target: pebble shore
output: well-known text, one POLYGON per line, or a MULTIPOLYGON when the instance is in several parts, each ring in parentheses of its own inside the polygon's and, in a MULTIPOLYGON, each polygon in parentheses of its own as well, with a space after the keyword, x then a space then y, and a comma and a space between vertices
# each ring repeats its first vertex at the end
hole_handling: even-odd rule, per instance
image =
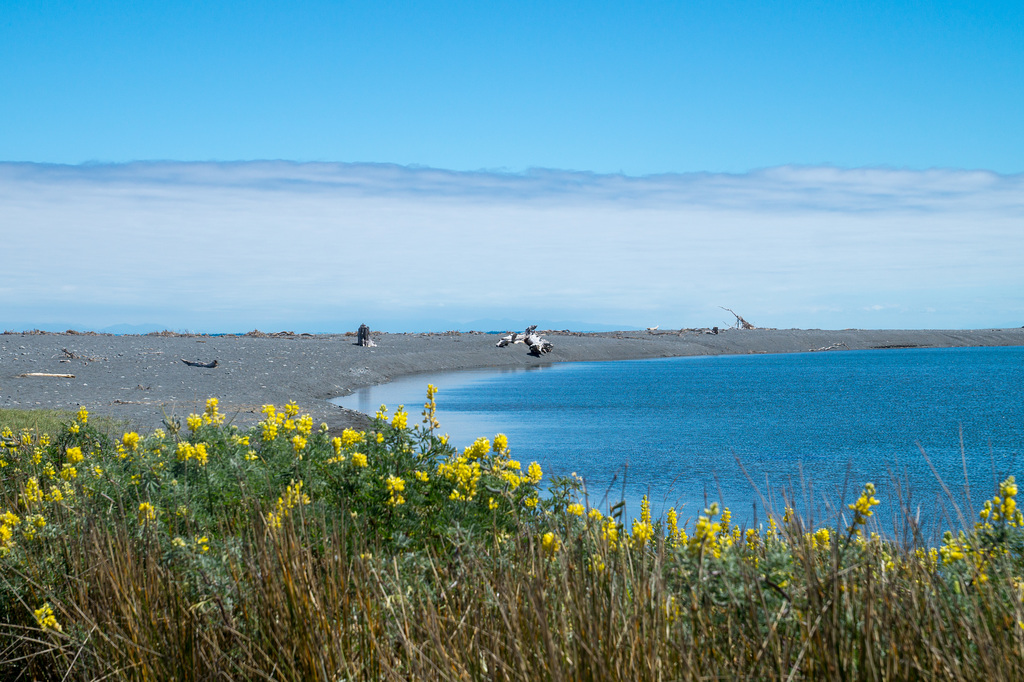
POLYGON ((522 344, 497 349, 498 335, 476 332, 373 334, 376 348, 357 347, 354 335, 251 334, 221 336, 162 334, 117 336, 70 332, 61 334, 34 332, 0 334, 0 408, 74 410, 83 405, 92 412, 123 420, 136 429, 151 430, 170 418, 182 419, 191 412, 201 412, 207 397, 219 397, 221 410, 242 427, 261 419, 260 406, 267 403, 281 405, 290 400, 335 431, 348 426, 365 427, 366 416, 328 403, 328 399, 403 375, 492 367, 521 367, 571 361, 603 361, 680 356, 804 352, 842 352, 846 350, 980 346, 1024 346, 1024 328, 973 330, 746 330, 729 328, 714 334, 704 330, 670 330, 587 333, 548 331, 544 335, 555 344, 552 352, 541 357, 530 356, 522 344), (183 361, 217 364, 215 368, 190 366, 183 361))

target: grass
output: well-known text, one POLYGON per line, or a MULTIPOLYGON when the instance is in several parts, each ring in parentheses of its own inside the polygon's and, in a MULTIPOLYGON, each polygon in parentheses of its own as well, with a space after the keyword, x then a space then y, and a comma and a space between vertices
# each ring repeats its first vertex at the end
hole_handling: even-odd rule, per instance
POLYGON ((682 526, 674 512, 653 520, 645 504, 638 519, 589 508, 576 479, 554 478, 542 497, 540 464, 517 462, 501 434, 458 452, 438 436, 431 388, 420 425, 411 427, 407 411, 379 412, 370 431, 330 435, 292 405, 266 408, 264 421, 247 433, 224 425, 214 400, 182 430, 114 436, 101 431, 84 410, 44 432, 5 429, 0 481, 0 677, 26 679, 521 680, 658 679, 1020 679, 1024 673, 1024 519, 1016 509, 1016 484, 1007 478, 974 523, 947 534, 939 547, 893 543, 872 531, 877 500, 869 483, 832 523, 810 528, 788 507, 759 528, 741 529, 716 504, 682 526))
MULTIPOLYGON (((61 410, 0 408, 0 426, 8 428, 16 432, 27 430, 40 434, 45 433, 58 433, 64 425, 74 421, 75 413, 71 411, 61 410)), ((123 421, 101 416, 94 418, 94 427, 109 435, 127 427, 127 423, 123 421)))

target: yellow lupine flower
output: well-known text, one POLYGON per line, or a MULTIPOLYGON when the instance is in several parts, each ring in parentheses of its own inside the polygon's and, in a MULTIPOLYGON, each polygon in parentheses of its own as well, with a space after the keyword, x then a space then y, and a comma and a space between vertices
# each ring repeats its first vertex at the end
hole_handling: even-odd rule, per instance
POLYGON ((69 481, 77 477, 77 469, 70 464, 69 463, 65 463, 60 473, 61 478, 66 481, 69 481))
POLYGON ((43 630, 53 630, 58 632, 62 632, 62 628, 57 621, 53 610, 49 603, 45 603, 38 609, 34 610, 34 615, 38 625, 43 630))
POLYGON ((81 447, 74 447, 68 448, 66 453, 67 455, 68 461, 74 464, 80 463, 84 458, 81 447))
POLYGON ((87 425, 89 414, 87 410, 84 406, 81 406, 78 411, 76 415, 76 420, 83 425, 87 425))
POLYGON ((398 409, 391 419, 391 426, 397 430, 403 430, 407 428, 408 417, 408 413, 404 411, 404 405, 400 405, 398 409))
POLYGON ((554 554, 560 547, 560 542, 553 532, 547 532, 542 537, 542 546, 544 551, 550 556, 554 554))
POLYGON ((156 510, 152 504, 148 502, 143 502, 139 504, 138 513, 140 522, 145 523, 156 520, 157 516, 156 510))
POLYGON ((365 441, 365 432, 359 432, 349 428, 344 429, 340 440, 341 446, 346 447, 361 443, 365 441))
POLYGON ((386 485, 390 496, 389 503, 392 507, 404 504, 405 500, 401 493, 404 492, 405 483, 403 479, 390 474, 386 480, 386 485))
POLYGON ((368 467, 367 455, 357 452, 352 454, 352 461, 355 466, 362 467, 368 467))
POLYGON ((567 506, 568 513, 579 517, 582 517, 585 511, 584 505, 579 503, 574 503, 567 506))
POLYGON ((124 447, 134 452, 137 450, 140 439, 140 435, 135 432, 128 432, 123 435, 122 440, 124 447))
POLYGON ((291 440, 294 452, 297 456, 305 448, 308 442, 306 438, 300 435, 294 435, 291 440))
POLYGON ((27 507, 31 507, 33 503, 43 502, 44 496, 43 492, 36 477, 30 477, 26 483, 23 498, 27 507))
POLYGON ((536 462, 532 462, 529 466, 527 472, 529 481, 535 484, 541 481, 543 474, 540 465, 536 462))
POLYGON ((201 416, 193 413, 188 415, 187 420, 187 426, 189 430, 194 432, 198 430, 203 424, 203 420, 201 416))
POLYGON ((493 451, 500 454, 507 454, 508 448, 508 439, 505 434, 499 433, 495 437, 492 447, 493 451))

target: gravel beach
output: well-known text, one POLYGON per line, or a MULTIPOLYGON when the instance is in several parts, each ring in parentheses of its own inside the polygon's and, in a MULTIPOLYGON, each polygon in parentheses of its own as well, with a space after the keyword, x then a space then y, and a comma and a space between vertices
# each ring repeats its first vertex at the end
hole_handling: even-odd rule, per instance
POLYGON ((150 430, 161 425, 165 417, 181 417, 201 411, 207 397, 219 397, 221 410, 243 426, 261 419, 260 405, 294 400, 319 423, 326 422, 332 430, 366 424, 366 416, 333 405, 326 401, 364 386, 383 383, 401 375, 489 367, 517 367, 576 361, 600 361, 681 356, 822 351, 913 347, 1024 346, 1024 328, 980 330, 827 330, 723 329, 717 335, 698 330, 600 333, 545 332, 555 349, 544 357, 532 357, 521 344, 497 349, 498 335, 476 332, 450 333, 373 334, 376 348, 358 347, 352 335, 251 334, 218 336, 162 334, 114 336, 72 332, 59 334, 37 332, 0 334, 0 407, 28 409, 75 409, 82 404, 92 412, 124 420, 137 429, 150 430), (186 365, 184 361, 218 364, 211 368, 186 365), (73 377, 37 376, 33 374, 73 375, 73 377))

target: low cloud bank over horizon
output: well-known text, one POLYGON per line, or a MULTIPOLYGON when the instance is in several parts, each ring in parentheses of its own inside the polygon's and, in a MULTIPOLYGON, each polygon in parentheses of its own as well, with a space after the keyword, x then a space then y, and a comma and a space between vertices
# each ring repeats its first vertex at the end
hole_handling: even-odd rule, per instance
POLYGON ((459 172, 393 165, 268 162, 210 163, 148 162, 104 165, 0 164, 0 219, 7 255, 0 290, 0 328, 63 327, 98 329, 121 323, 220 332, 286 328, 298 331, 346 331, 364 321, 376 329, 415 331, 491 324, 500 329, 533 320, 561 327, 650 326, 668 328, 722 325, 733 321, 719 306, 729 306, 757 325, 778 327, 951 328, 1022 326, 1024 320, 1024 175, 1002 175, 981 171, 776 167, 743 174, 686 173, 638 177, 544 170, 523 173, 459 172))

